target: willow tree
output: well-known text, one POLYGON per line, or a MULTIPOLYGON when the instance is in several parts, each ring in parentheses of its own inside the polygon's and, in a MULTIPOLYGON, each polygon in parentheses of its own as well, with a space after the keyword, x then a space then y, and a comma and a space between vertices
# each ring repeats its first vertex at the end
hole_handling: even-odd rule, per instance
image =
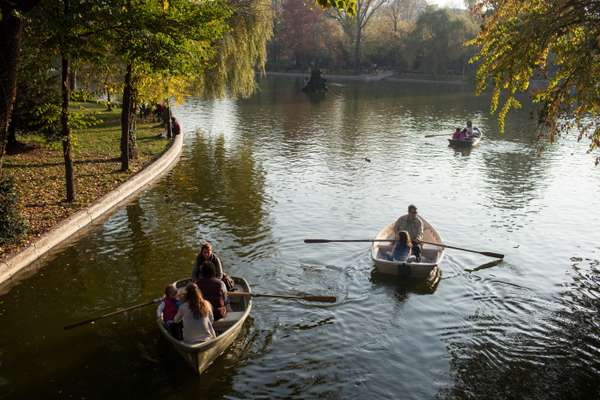
POLYGON ((491 84, 493 94, 491 104, 492 112, 498 112, 499 125, 503 130, 505 118, 510 109, 519 108, 521 104, 517 99, 518 92, 531 92, 533 100, 542 105, 539 120, 545 134, 553 141, 558 133, 576 126, 580 131, 579 137, 588 136, 591 140, 590 150, 600 147, 600 2, 596 0, 479 0, 472 8, 483 17, 483 29, 471 43, 480 47, 479 54, 471 60, 479 63, 477 78, 477 92, 481 93, 491 84), (536 78, 535 88, 529 84, 536 78))
POLYGON ((184 0, 158 1, 154 0, 123 0, 118 8, 117 24, 113 29, 115 36, 114 49, 123 59, 126 66, 123 89, 121 124, 121 170, 128 170, 131 151, 131 126, 138 81, 144 76, 151 75, 177 76, 189 74, 205 67, 207 61, 213 57, 217 41, 221 40, 228 27, 226 22, 231 14, 230 8, 225 0, 206 1, 184 0))

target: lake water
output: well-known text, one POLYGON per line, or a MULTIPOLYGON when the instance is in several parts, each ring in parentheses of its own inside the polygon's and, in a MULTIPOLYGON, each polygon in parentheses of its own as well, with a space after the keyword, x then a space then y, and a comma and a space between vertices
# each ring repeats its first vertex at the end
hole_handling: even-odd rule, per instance
POLYGON ((283 78, 263 80, 260 91, 248 100, 208 102, 190 99, 176 110, 186 136, 181 162, 153 187, 115 212, 109 218, 38 263, 39 271, 0 296, 0 399, 50 398, 239 399, 364 399, 369 398, 440 399, 524 398, 537 399, 588 399, 600 397, 600 172, 586 146, 569 135, 550 145, 534 141, 535 127, 527 109, 509 115, 506 134, 498 134, 495 117, 488 115, 489 99, 474 97, 468 87, 390 83, 333 83, 324 101, 312 101, 299 91, 302 82, 283 78), (189 275, 201 239, 211 240, 230 275, 246 277, 256 292, 337 295, 338 303, 327 305, 257 298, 242 337, 198 379, 159 335, 152 306, 65 332, 63 325, 160 296, 166 283, 189 275), (401 215, 412 202, 450 245, 505 254, 505 261, 492 268, 468 272, 491 259, 475 254, 448 249, 438 286, 428 290, 375 275, 367 243, 304 245, 303 238, 367 239, 401 215), (486 133, 484 140, 475 149, 458 151, 448 147, 446 137, 425 137, 450 132, 469 118, 486 133))

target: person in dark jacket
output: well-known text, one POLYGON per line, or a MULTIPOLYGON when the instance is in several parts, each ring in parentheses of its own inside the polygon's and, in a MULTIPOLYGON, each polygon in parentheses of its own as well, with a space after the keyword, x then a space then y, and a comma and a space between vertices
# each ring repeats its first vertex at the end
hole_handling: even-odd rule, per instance
POLYGON ((213 309, 214 321, 224 318, 227 313, 226 302, 227 304, 227 290, 225 285, 220 279, 216 277, 215 265, 210 261, 205 261, 202 266, 202 276, 196 283, 200 289, 204 298, 211 303, 213 309))
POLYGON ((181 127, 179 123, 175 117, 171 117, 171 123, 173 138, 181 133, 181 127))
POLYGON ((202 268, 204 263, 208 261, 214 263, 216 276, 219 280, 223 278, 223 271, 222 264, 219 258, 213 253, 212 246, 211 242, 206 242, 202 244, 199 254, 197 255, 195 263, 192 272, 192 281, 197 282, 202 276, 202 268))

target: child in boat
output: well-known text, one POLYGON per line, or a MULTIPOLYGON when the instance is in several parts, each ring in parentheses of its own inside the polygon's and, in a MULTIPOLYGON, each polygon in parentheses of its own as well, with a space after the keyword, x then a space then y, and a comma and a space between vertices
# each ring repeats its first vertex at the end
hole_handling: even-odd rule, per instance
POLYGON ((183 340, 187 343, 197 343, 215 338, 216 334, 212 325, 214 321, 211 304, 203 298, 201 291, 195 283, 190 283, 185 287, 184 303, 180 306, 174 319, 175 322, 183 321, 183 340))
POLYGON ((460 128, 457 127, 454 133, 453 134, 452 139, 455 140, 460 140, 461 135, 461 131, 460 128))
POLYGON ((409 257, 411 259, 415 258, 411 255, 412 251, 412 244, 409 233, 406 231, 400 231, 398 235, 398 240, 395 244, 392 251, 391 256, 391 261, 400 261, 404 262, 409 261, 409 257))
POLYGON ((171 335, 180 340, 181 338, 181 324, 175 323, 174 319, 179 307, 180 303, 177 297, 177 289, 172 285, 168 285, 165 289, 165 294, 157 309, 157 318, 161 319, 171 334, 171 335))

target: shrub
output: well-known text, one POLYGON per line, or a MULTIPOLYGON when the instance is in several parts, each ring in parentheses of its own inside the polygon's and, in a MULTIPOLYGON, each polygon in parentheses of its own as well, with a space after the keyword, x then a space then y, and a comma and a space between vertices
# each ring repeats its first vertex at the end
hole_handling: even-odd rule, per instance
POLYGON ((26 232, 27 228, 26 222, 19 213, 18 204, 18 194, 16 193, 13 179, 7 176, 0 178, 0 245, 2 245, 10 242, 22 235, 26 232))

